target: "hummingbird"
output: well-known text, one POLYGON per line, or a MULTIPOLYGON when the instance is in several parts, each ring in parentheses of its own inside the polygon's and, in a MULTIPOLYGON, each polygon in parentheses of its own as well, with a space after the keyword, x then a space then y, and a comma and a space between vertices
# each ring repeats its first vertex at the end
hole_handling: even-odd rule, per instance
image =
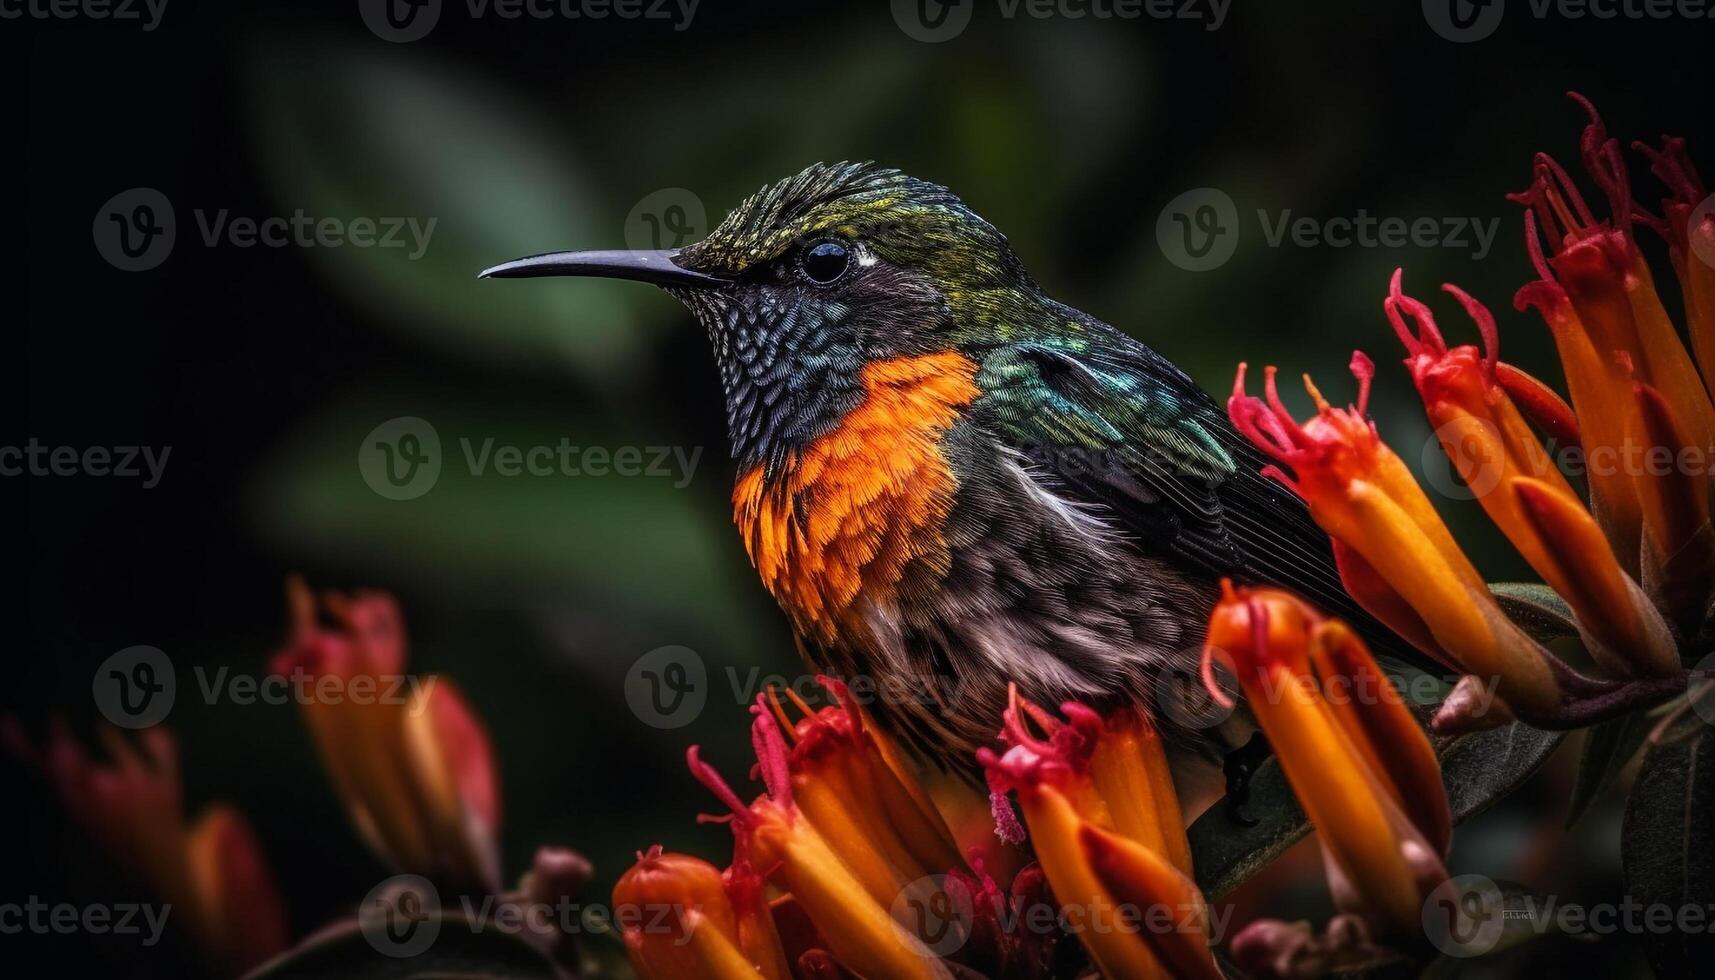
POLYGON ((726 423, 735 470, 734 519, 754 568, 789 620, 802 656, 819 673, 868 680, 877 694, 866 706, 889 731, 944 768, 967 771, 976 748, 991 743, 1011 685, 1035 703, 1134 706, 1148 713, 1177 752, 1212 762, 1237 756, 1249 730, 1198 723, 1198 669, 1206 623, 1223 578, 1286 587, 1371 631, 1382 630, 1346 595, 1326 536, 1296 494, 1261 473, 1269 462, 1234 430, 1222 406, 1171 361, 1133 336, 1043 293, 1003 234, 945 187, 868 163, 817 164, 752 194, 701 240, 674 250, 557 252, 519 259, 485 270, 484 278, 601 277, 652 282, 682 302, 708 334, 724 394, 726 423))

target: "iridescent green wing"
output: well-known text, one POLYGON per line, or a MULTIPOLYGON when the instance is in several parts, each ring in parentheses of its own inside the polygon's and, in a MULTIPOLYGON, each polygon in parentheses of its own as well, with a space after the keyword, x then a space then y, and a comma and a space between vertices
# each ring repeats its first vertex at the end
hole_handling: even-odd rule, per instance
POLYGON ((978 418, 1004 442, 1027 457, 1033 470, 1069 500, 1098 507, 1151 553, 1165 555, 1190 572, 1291 588, 1337 615, 1363 620, 1340 583, 1327 538, 1292 491, 1259 473, 1268 462, 1234 431, 1220 406, 1176 366, 1141 343, 1100 322, 1068 310, 1069 328, 1049 338, 1010 344, 992 351, 982 363, 978 418))

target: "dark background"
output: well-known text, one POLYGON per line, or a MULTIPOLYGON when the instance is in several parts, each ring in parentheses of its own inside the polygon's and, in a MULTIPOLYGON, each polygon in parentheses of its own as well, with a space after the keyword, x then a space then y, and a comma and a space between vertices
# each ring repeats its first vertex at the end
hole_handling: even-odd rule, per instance
MULTIPOLYGON (((819 159, 873 159, 949 185, 1006 232, 1046 290, 1143 338, 1221 392, 1240 358, 1314 372, 1337 401, 1351 391, 1343 367, 1359 345, 1381 365, 1374 411, 1383 433, 1416 466, 1427 431, 1379 306, 1395 265, 1420 297, 1453 279, 1497 309, 1507 359, 1559 379, 1541 322, 1510 310, 1511 292, 1530 278, 1515 204, 1539 148, 1573 164, 1582 114, 1561 95, 1573 87, 1594 98, 1622 140, 1684 134, 1708 172, 1715 153, 1708 54, 1714 21, 1538 21, 1519 0, 1492 38, 1456 45, 1432 32, 1417 3, 1235 3, 1220 31, 1177 21, 1003 17, 997 0, 978 0, 969 28, 946 44, 914 41, 882 3, 701 3, 686 31, 660 20, 475 19, 453 0, 427 39, 394 45, 366 30, 355 4, 169 2, 161 26, 3 19, 13 189, 9 236, 23 248, 4 273, 23 405, 8 414, 5 444, 172 446, 163 482, 151 491, 117 477, 5 477, 10 553, 25 575, 3 598, 12 634, 0 706, 36 733, 55 711, 87 727, 93 667, 121 647, 152 643, 174 658, 187 801, 233 800, 255 823, 287 895, 296 935, 341 914, 387 872, 356 841, 293 707, 203 705, 189 675, 196 664, 260 672, 283 627, 282 578, 297 570, 322 587, 384 586, 401 599, 412 632, 412 668, 455 678, 490 727, 503 773, 505 873, 515 877, 539 843, 576 846, 597 861, 599 899, 636 849, 658 841, 724 860, 727 832, 691 821, 715 804, 683 771, 683 747, 699 741, 730 776, 743 774, 745 717, 724 670, 798 673, 788 633, 732 533, 718 389, 702 335, 674 302, 641 285, 601 283, 478 283, 480 267, 555 247, 625 247, 632 208, 661 188, 688 189, 715 220, 752 189, 819 159), (504 442, 705 447, 694 480, 467 476, 454 453, 459 435, 504 442), (421 260, 394 249, 204 246, 193 211, 239 215, 434 216, 438 226, 421 260), (1464 248, 1266 247, 1254 214, 1500 217, 1499 241, 1481 261, 1464 248), (626 706, 623 677, 638 655, 667 643, 698 650, 717 684, 699 721, 676 732, 646 726, 626 706), (432 421, 449 455, 440 483, 421 499, 385 501, 361 481, 355 457, 364 432, 405 414, 432 421), (1224 189, 1242 217, 1236 256, 1213 272, 1183 272, 1156 245, 1156 217, 1175 195, 1203 185, 1224 189), (177 245, 159 268, 129 274, 107 264, 92 243, 92 218, 116 192, 156 187, 176 208, 177 245)), ((1571 897, 1607 894, 1617 875, 1616 814, 1596 812, 1578 836, 1562 836, 1563 771, 1463 836, 1452 870, 1518 878, 1571 897)), ((130 895, 30 770, 3 759, 1 800, 20 825, 0 848, 0 900, 92 901, 130 895)), ((92 939, 0 936, 0 960, 31 944, 130 976, 179 976, 178 955, 92 939)), ((1499 579, 1526 575, 1473 505, 1439 500, 1486 572, 1499 579)), ((1624 938, 1602 953, 1563 943, 1532 955, 1586 965, 1624 959, 1624 938)), ((1455 337, 1473 336, 1439 299, 1455 337)))

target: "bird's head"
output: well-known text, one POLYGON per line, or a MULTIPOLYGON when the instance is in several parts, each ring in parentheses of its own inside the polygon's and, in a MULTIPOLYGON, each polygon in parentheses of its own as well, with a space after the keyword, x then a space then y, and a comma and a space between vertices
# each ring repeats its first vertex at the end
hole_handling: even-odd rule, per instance
POLYGON ((590 276, 639 280, 661 286, 687 305, 711 337, 726 393, 735 458, 758 461, 824 432, 861 397, 860 371, 871 362, 985 347, 1029 320, 1037 289, 1003 235, 944 187, 868 164, 817 164, 755 193, 730 213, 705 239, 676 250, 551 253, 518 260, 486 270, 483 277, 590 276))

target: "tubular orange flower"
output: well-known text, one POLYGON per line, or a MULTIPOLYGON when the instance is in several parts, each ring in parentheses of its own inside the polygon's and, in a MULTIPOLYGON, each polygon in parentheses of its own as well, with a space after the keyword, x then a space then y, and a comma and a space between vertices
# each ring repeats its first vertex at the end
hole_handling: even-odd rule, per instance
POLYGON ((874 853, 853 838, 828 839, 795 803, 787 747, 774 715, 759 710, 753 724, 753 740, 766 792, 747 806, 713 768, 702 762, 696 746, 688 751, 688 763, 694 776, 730 809, 738 854, 753 867, 770 869, 768 877, 790 892, 838 962, 862 976, 947 979, 949 971, 920 940, 889 915, 897 899, 922 883, 906 880, 879 902, 873 890, 899 873, 874 861, 874 853), (850 866, 841 857, 856 853, 861 868, 850 866))
POLYGON ((303 705, 304 716, 334 782, 364 840, 382 857, 402 869, 494 889, 500 884, 496 837, 500 820, 499 790, 491 748, 484 728, 451 682, 430 675, 420 685, 404 685, 405 637, 402 618, 392 597, 379 593, 323 596, 322 606, 334 625, 326 629, 317 624, 316 601, 299 579, 288 584, 295 625, 287 647, 274 658, 271 670, 282 675, 306 674, 320 686, 338 680, 339 696, 311 695, 303 705), (409 699, 386 692, 410 689, 409 699), (354 696, 366 688, 373 696, 354 696))
POLYGON ((1336 897, 1345 906, 1371 910, 1397 933, 1417 929, 1424 895, 1447 876, 1442 861, 1451 839, 1451 818, 1434 749, 1363 643, 1345 624, 1327 618, 1293 595, 1277 589, 1236 589, 1227 581, 1210 621, 1204 667, 1208 681, 1217 658, 1231 668, 1332 862, 1336 897))
POLYGON ((1715 473, 1715 451, 1704 451, 1687 441, 1688 436, 1675 411, 1660 392, 1642 383, 1635 386, 1644 438, 1651 447, 1679 447, 1670 465, 1661 465, 1654 458, 1639 476, 1640 493, 1644 506, 1650 546, 1647 565, 1652 571, 1663 603, 1691 635, 1707 613, 1715 583, 1715 531, 1710 522, 1711 473, 1715 473))
POLYGON ((1530 226, 1533 254, 1544 280, 1556 281, 1564 288, 1602 356, 1618 351, 1628 354, 1640 380, 1658 389, 1682 409, 1699 446, 1715 443, 1715 408, 1660 301, 1648 266, 1629 232, 1634 210, 1628 174, 1617 140, 1611 139, 1593 105, 1573 92, 1569 96, 1588 112, 1589 120, 1581 137, 1581 152, 1586 170, 1608 198, 1613 219, 1597 220, 1567 174, 1552 157, 1539 153, 1533 186, 1513 198, 1530 207, 1548 235, 1555 254, 1545 263, 1535 239, 1535 223, 1530 226))
POLYGON ((1677 670, 1677 658, 1668 628, 1639 586, 1620 567, 1596 524, 1497 379, 1498 332, 1493 316, 1481 303, 1451 284, 1442 287, 1459 301, 1478 326, 1485 348, 1470 345, 1448 348, 1427 305, 1402 293, 1400 270, 1395 271, 1383 309, 1409 353, 1406 362, 1442 446, 1493 521, 1531 566, 1570 603, 1589 639, 1589 651, 1613 674, 1624 676, 1642 670, 1667 675, 1677 670))
POLYGON ((710 863, 688 855, 668 853, 658 846, 638 855, 638 862, 614 885, 613 902, 629 958, 641 980, 674 980, 681 977, 705 977, 714 980, 786 980, 790 976, 776 936, 770 950, 753 931, 751 944, 747 944, 729 892, 729 880, 710 863), (764 954, 753 960, 750 954, 764 954))
POLYGON ((1640 143, 1632 144, 1650 159, 1652 172, 1666 185, 1672 195, 1662 201, 1662 217, 1645 216, 1645 220, 1667 240, 1674 267, 1680 282, 1694 351, 1707 388, 1715 377, 1715 207, 1706 206, 1711 198, 1691 161, 1683 138, 1665 137, 1659 151, 1640 143))
POLYGON ((1002 731, 1007 751, 978 750, 995 792, 1016 791, 1042 868, 1057 902, 1085 918, 1075 932, 1106 977, 1215 978, 1221 976, 1209 950, 1207 906, 1189 874, 1189 849, 1160 741, 1135 711, 1124 710, 1105 720, 1087 707, 1070 702, 1061 708, 1070 722, 1062 722, 1031 702, 1020 700, 1014 687, 1002 731), (1162 930, 1116 920, 1121 909, 1173 909, 1175 927, 1162 930), (1047 732, 1044 739, 1031 733, 1026 717, 1047 732))
POLYGON ((1560 694, 1546 652, 1506 617, 1402 461, 1382 442, 1365 414, 1374 365, 1360 352, 1354 353, 1350 369, 1359 382, 1358 404, 1345 410, 1331 407, 1306 377, 1305 382, 1319 412, 1302 426, 1293 419, 1280 399, 1272 366, 1265 371, 1267 403, 1245 394, 1245 364, 1239 367, 1227 409, 1237 429, 1271 457, 1293 470, 1292 476, 1273 466, 1267 471, 1305 499, 1316 522, 1333 536, 1347 587, 1366 609, 1427 652, 1467 673, 1497 679, 1501 696, 1524 717, 1546 716, 1560 705, 1560 694))
POLYGON ((1534 215, 1527 213, 1527 238, 1544 279, 1521 288, 1514 300, 1515 308, 1534 307, 1548 325, 1558 351, 1573 406, 1580 423, 1581 447, 1586 460, 1592 510, 1622 567, 1632 574, 1640 569, 1642 514, 1634 480, 1615 462, 1621 459, 1628 432, 1635 430, 1636 401, 1627 396, 1625 372, 1613 357, 1600 354, 1562 287, 1550 279, 1535 238, 1534 215))
MULTIPOLYGON (((1574 95, 1590 116, 1580 144, 1586 168, 1608 198, 1614 219, 1597 221, 1563 169, 1550 157, 1539 154, 1533 186, 1513 198, 1527 205, 1526 238, 1541 280, 1522 289, 1514 304, 1536 306, 1554 332, 1577 412, 1591 433, 1586 442, 1595 509, 1625 568, 1635 572, 1641 567, 1642 528, 1647 520, 1655 564, 1666 564, 1693 543, 1701 554, 1679 561, 1681 567, 1715 561, 1708 543, 1669 537, 1684 525, 1664 516, 1661 494, 1673 492, 1642 471, 1639 454, 1695 449, 1704 460, 1715 445, 1715 411, 1706 382, 1715 351, 1710 314, 1715 297, 1715 270, 1710 269, 1715 228, 1705 194, 1680 140, 1666 140, 1661 152, 1646 150, 1655 171, 1674 194, 1664 202, 1662 219, 1633 204, 1627 171, 1619 149, 1590 103, 1574 95), (1634 219, 1651 224, 1668 240, 1682 290, 1702 378, 1662 305, 1647 264, 1629 232, 1634 219), (1659 393, 1678 420, 1673 426, 1685 441, 1669 444, 1649 441, 1662 433, 1658 419, 1645 418, 1634 382, 1659 393), (1538 227, 1549 236, 1550 253, 1544 254, 1538 227)), ((1645 579, 1667 575, 1660 567, 1645 569, 1645 579)), ((1668 592, 1684 589, 1681 581, 1670 581, 1668 592)))
POLYGON ((817 678, 838 703, 817 712, 788 689, 788 695, 805 717, 794 725, 773 692, 758 701, 757 712, 771 711, 793 743, 787 762, 795 802, 865 883, 874 899, 886 905, 909 883, 960 865, 962 861, 946 822, 914 781, 900 777, 894 765, 905 765, 879 732, 868 725, 845 684, 827 677, 817 678))
POLYGON ((741 858, 723 872, 723 883, 734 910, 738 947, 766 980, 788 980, 791 976, 782 942, 768 898, 766 880, 741 858))
POLYGON ((102 765, 89 757, 62 721, 55 721, 41 750, 32 747, 9 718, 5 738, 14 753, 39 765, 55 785, 67 812, 96 838, 115 859, 125 864, 170 906, 174 918, 183 922, 212 967, 222 973, 240 974, 286 948, 287 925, 283 902, 253 829, 239 812, 224 804, 209 805, 192 824, 185 820, 176 742, 166 729, 158 727, 139 731, 132 744, 114 728, 103 728, 99 734, 110 761, 102 765))

